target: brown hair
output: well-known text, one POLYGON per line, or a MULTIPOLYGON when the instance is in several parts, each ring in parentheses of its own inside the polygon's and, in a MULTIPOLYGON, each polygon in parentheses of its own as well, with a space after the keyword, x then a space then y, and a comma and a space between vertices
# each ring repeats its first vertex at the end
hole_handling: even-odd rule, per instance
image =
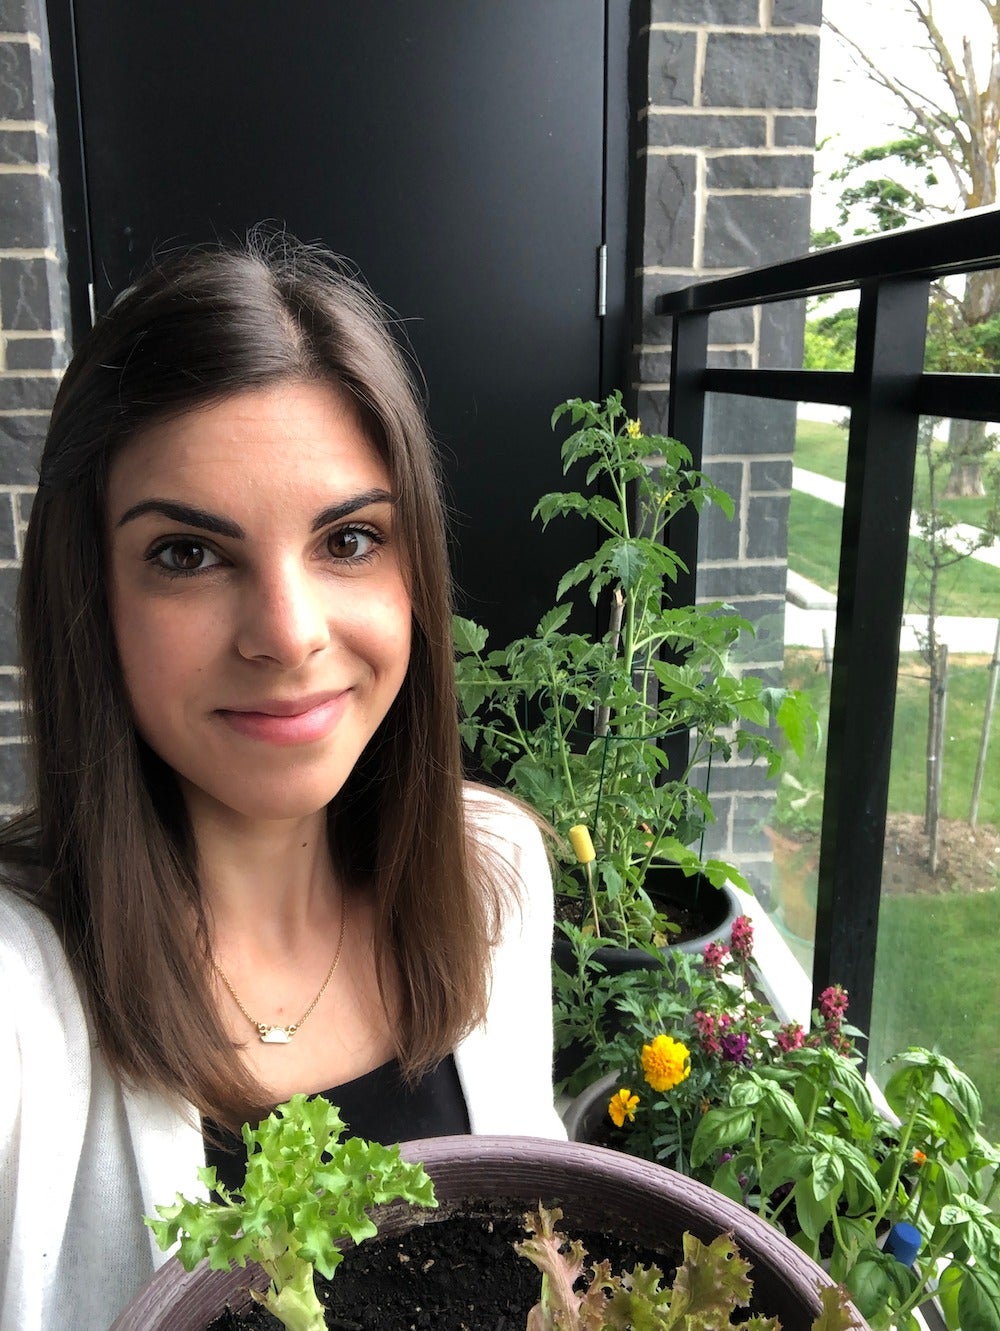
POLYGON ((374 883, 379 975, 391 954, 403 982, 397 1053, 409 1077, 437 1062, 483 1016, 501 893, 466 830, 452 660, 450 585, 438 475, 419 397, 382 305, 338 260, 283 237, 252 238, 245 248, 201 251, 162 262, 124 292, 81 344, 59 389, 41 462, 41 481, 28 526, 19 601, 19 620, 35 787, 35 809, 0 835, 0 860, 39 859, 45 875, 40 902, 53 918, 81 980, 105 1058, 120 1079, 184 1097, 216 1121, 233 1126, 263 1106, 264 1094, 245 1071, 210 1001, 208 931, 197 882, 193 840, 174 774, 139 738, 132 723, 113 638, 103 567, 105 488, 110 462, 142 426, 245 390, 287 381, 325 380, 351 396, 390 473, 412 605, 412 655, 402 691, 327 814, 332 855, 343 872, 374 883))

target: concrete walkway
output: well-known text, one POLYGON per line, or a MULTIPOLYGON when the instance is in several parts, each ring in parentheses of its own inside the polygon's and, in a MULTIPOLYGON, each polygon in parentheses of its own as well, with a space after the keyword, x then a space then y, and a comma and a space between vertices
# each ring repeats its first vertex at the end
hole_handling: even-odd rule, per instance
MULTIPOLYGON (((832 652, 835 630, 836 596, 789 569, 785 618, 785 644, 820 649, 826 645, 832 652)), ((996 641, 997 620, 993 618, 938 616, 937 629, 940 639, 947 644, 950 652, 992 655, 996 641)), ((804 469, 793 466, 793 488, 838 507, 843 508, 845 484, 804 469)), ((903 618, 899 649, 905 653, 919 650, 919 633, 926 635, 927 616, 907 614, 903 618)), ((1000 541, 995 541, 992 545, 973 552, 971 557, 1000 569, 1000 541)), ((961 524, 952 529, 956 542, 972 543, 978 535, 978 529, 961 524)), ((915 515, 911 515, 911 535, 919 535, 915 515)))

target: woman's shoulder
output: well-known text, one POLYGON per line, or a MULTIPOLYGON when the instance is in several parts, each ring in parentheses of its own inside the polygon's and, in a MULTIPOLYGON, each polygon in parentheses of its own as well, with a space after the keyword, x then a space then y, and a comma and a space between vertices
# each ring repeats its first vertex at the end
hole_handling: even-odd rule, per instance
POLYGON ((551 897, 551 861, 547 843, 551 835, 546 824, 523 805, 502 792, 467 782, 464 791, 466 814, 473 835, 489 855, 496 855, 513 870, 515 887, 519 895, 526 889, 530 897, 540 893, 551 897))
POLYGON ((20 1040, 23 1060, 29 1057, 36 1069, 48 1059, 74 1059, 77 1069, 88 1056, 90 1040, 81 991, 55 927, 43 910, 30 899, 34 883, 22 881, 22 870, 18 869, 14 878, 7 865, 0 866, 0 994, 11 1019, 6 1035, 20 1040))
POLYGON ((0 954, 5 961, 19 958, 24 962, 30 957, 42 956, 62 959, 64 954, 55 929, 47 915, 35 901, 42 879, 41 871, 18 866, 0 865, 0 954))
POLYGON ((522 804, 501 791, 471 782, 466 782, 463 791, 467 819, 476 830, 487 834, 501 837, 526 845, 534 846, 541 843, 544 823, 522 804))

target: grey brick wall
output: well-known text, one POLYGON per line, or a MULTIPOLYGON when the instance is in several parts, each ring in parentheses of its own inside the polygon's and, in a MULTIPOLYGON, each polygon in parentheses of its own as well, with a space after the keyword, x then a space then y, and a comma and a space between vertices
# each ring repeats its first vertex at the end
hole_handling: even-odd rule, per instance
POLYGON ((0 0, 0 815, 17 809, 24 797, 22 724, 13 608, 24 531, 37 478, 37 463, 51 405, 66 358, 66 298, 59 191, 55 170, 54 116, 45 19, 41 0, 0 0))
MULTIPOLYGON (((647 428, 666 429, 670 327, 652 313, 655 296, 695 281, 790 257, 807 251, 822 0, 650 0, 640 38, 646 45, 647 95, 639 109, 636 195, 643 209, 641 258, 635 274, 637 312, 633 373, 641 417, 647 428)), ((746 649, 753 668, 776 677, 781 667, 794 405, 717 397, 708 404, 704 466, 734 496, 736 513, 731 524, 712 511, 703 514, 698 565, 699 599, 727 599, 757 627, 757 638, 746 649)), ((775 793, 760 771, 733 763, 713 766, 709 789, 718 819, 708 849, 736 861, 765 894, 770 880, 770 849, 763 829, 775 793)), ((800 308, 767 307, 715 316, 710 320, 710 361, 717 366, 799 366, 804 312, 800 308)))

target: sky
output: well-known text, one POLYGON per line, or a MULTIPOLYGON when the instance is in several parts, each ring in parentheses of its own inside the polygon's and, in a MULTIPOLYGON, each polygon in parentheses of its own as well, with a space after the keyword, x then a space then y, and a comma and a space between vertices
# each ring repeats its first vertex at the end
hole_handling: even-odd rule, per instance
MULTIPOLYGON (((828 173, 842 162, 845 153, 888 140, 901 116, 902 106, 891 94, 877 87, 832 33, 824 27, 821 40, 820 86, 817 113, 817 143, 825 144, 816 159, 817 178, 813 204, 813 228, 836 224, 835 200, 840 187, 827 182, 828 173)), ((939 96, 944 83, 928 55, 926 37, 907 0, 824 0, 824 15, 876 57, 880 66, 917 89, 939 96)), ((990 52, 989 23, 981 0, 932 0, 934 18, 960 61, 962 35, 970 35, 978 80, 986 81, 990 52)))

